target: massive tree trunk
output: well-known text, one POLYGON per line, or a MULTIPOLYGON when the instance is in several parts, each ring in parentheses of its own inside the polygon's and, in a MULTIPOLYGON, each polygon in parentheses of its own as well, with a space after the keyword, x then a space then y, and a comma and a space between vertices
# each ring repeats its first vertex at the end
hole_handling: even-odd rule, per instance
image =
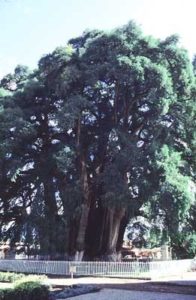
POLYGON ((86 164, 84 156, 84 154, 81 158, 81 181, 83 193, 83 197, 84 201, 81 207, 81 214, 79 224, 78 232, 76 240, 76 249, 75 260, 82 260, 83 258, 84 253, 85 249, 85 240, 89 213, 91 202, 91 194, 88 177, 86 164))
POLYGON ((107 252, 109 256, 116 255, 116 251, 117 243, 119 235, 119 232, 121 221, 125 213, 125 209, 123 208, 112 208, 114 209, 109 209, 109 234, 107 248, 107 252))
POLYGON ((70 221, 68 227, 69 225, 69 230, 68 247, 68 255, 70 256, 71 260, 73 260, 75 255, 76 245, 75 246, 76 242, 77 235, 78 229, 78 223, 76 219, 74 218, 71 220, 70 221))
POLYGON ((120 225, 117 244, 116 249, 118 254, 119 253, 120 253, 122 248, 124 235, 127 225, 129 221, 129 219, 127 215, 125 215, 122 219, 120 225))
POLYGON ((125 213, 125 208, 118 208, 112 207, 114 208, 105 208, 104 210, 104 214, 102 228, 102 234, 100 235, 101 251, 102 257, 107 260, 116 260, 117 258, 117 244, 119 237, 119 232, 122 219, 124 217, 125 213))
POLYGON ((57 240, 56 231, 56 226, 57 226, 56 222, 57 212, 58 214, 57 207, 55 193, 53 178, 48 176, 48 178, 44 180, 43 187, 44 185, 44 190, 45 208, 46 224, 47 228, 47 232, 48 238, 47 236, 48 242, 48 254, 52 257, 50 258, 55 257, 56 253, 56 238, 57 240))
POLYGON ((77 260, 81 261, 83 258, 85 247, 85 240, 86 232, 88 221, 89 212, 90 208, 88 203, 83 203, 82 206, 81 211, 81 215, 80 219, 78 232, 76 242, 76 253, 75 260, 77 260))
POLYGON ((105 216, 103 208, 97 205, 97 201, 93 198, 91 202, 91 206, 90 208, 88 222, 86 238, 86 250, 85 252, 89 260, 98 259, 102 254, 102 243, 104 230, 105 220, 105 216))

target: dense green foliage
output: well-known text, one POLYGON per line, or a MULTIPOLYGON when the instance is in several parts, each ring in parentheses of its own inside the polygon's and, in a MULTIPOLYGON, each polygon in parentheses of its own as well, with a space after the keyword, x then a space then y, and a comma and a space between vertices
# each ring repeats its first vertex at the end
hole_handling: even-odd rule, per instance
POLYGON ((39 299, 48 300, 49 298, 49 288, 45 285, 42 283, 45 278, 45 276, 32 275, 26 275, 17 273, 1 272, 0 273, 0 281, 3 282, 10 282, 14 283, 12 288, 1 289, 0 292, 0 299, 3 300, 36 300, 41 300, 39 299))
POLYGON ((0 282, 14 282, 18 284, 19 283, 25 282, 27 281, 42 282, 46 279, 45 275, 26 275, 22 273, 6 272, 0 272, 0 282))
POLYGON ((24 278, 25 275, 20 273, 3 272, 0 272, 0 282, 13 282, 20 279, 24 278))
POLYGON ((40 299, 44 300, 48 300, 49 298, 49 291, 47 287, 37 282, 31 281, 27 282, 24 282, 16 286, 15 288, 11 289, 4 289, 0 290, 0 299, 3 300, 40 300, 40 299))
POLYGON ((146 213, 151 220, 157 219, 162 226, 159 230, 165 241, 174 243, 176 232, 183 232, 185 218, 190 221, 192 212, 190 208, 195 205, 193 184, 195 171, 195 125, 193 121, 195 114, 195 101, 196 90, 194 69, 185 50, 178 46, 178 38, 174 35, 162 41, 144 35, 133 22, 112 32, 94 31, 85 32, 81 37, 70 40, 66 47, 57 48, 54 52, 43 57, 39 62, 37 70, 30 72, 25 66, 18 66, 13 74, 9 74, 1 80, 0 101, 0 204, 1 239, 10 239, 13 244, 17 241, 25 242, 28 254, 49 254, 54 258, 62 257, 66 254, 81 259, 84 251, 88 258, 115 254, 121 247, 124 230, 130 218, 146 213))

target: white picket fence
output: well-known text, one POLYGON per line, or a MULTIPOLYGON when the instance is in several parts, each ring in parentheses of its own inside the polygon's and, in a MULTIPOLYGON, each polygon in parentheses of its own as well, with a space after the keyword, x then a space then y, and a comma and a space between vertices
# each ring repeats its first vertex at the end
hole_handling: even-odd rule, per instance
POLYGON ((70 268, 75 271, 73 275, 78 276, 117 277, 136 278, 147 278, 151 279, 175 275, 180 275, 187 271, 191 269, 192 260, 180 260, 166 261, 144 262, 92 262, 58 261, 44 261, 22 260, 0 260, 0 271, 5 271, 27 273, 31 273, 51 275, 59 275, 70 276, 70 268))

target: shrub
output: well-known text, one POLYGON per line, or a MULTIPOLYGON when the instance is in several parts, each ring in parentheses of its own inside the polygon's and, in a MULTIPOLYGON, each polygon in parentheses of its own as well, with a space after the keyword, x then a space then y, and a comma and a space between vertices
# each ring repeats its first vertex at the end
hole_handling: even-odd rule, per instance
POLYGON ((3 300, 4 298, 4 290, 0 290, 0 300, 3 300))
POLYGON ((42 275, 27 275, 20 273, 2 272, 0 272, 0 282, 18 282, 18 283, 26 281, 44 281, 47 277, 48 276, 42 275))
MULTIPOLYGON (((44 285, 43 285, 38 282, 32 281, 28 281, 30 282, 24 282, 20 284, 17 285, 14 289, 15 298, 13 300, 17 299, 18 300, 48 300, 49 296, 49 292, 48 288, 44 285)), ((10 300, 12 300, 11 298, 10 300)))
POLYGON ((0 290, 0 300, 48 300, 49 298, 49 290, 47 286, 43 285, 38 282, 32 281, 28 281, 30 282, 24 282, 19 284, 13 289, 6 289, 0 290))
POLYGON ((0 298, 2 300, 10 300, 17 299, 15 297, 14 290, 12 289, 6 289, 2 291, 4 292, 3 293, 2 298, 0 298))
POLYGON ((28 275, 26 276, 25 276, 21 278, 20 278, 14 282, 14 286, 16 287, 21 284, 27 282, 35 282, 44 283, 44 282, 47 278, 47 276, 43 275, 28 275))
POLYGON ((2 272, 0 272, 0 281, 3 282, 13 282, 20 279, 25 277, 25 275, 20 273, 3 272, 2 272))

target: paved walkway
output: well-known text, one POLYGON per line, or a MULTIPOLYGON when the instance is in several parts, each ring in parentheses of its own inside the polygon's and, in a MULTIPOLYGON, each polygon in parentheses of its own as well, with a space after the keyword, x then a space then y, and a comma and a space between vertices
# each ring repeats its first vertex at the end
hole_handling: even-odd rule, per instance
POLYGON ((167 282, 182 285, 191 285, 195 286, 196 284, 196 272, 189 272, 179 276, 170 276, 162 278, 159 278, 155 280, 149 281, 151 280, 132 279, 124 278, 120 278, 100 277, 86 277, 72 278, 74 279, 68 278, 48 278, 47 281, 49 284, 56 285, 69 286, 75 284, 101 284, 99 285, 106 284, 127 284, 142 283, 147 282, 149 283, 154 281, 159 282, 167 282))
MULTIPOLYGON (((108 289, 104 289, 100 291, 100 292, 77 296, 78 297, 67 298, 67 300, 196 300, 196 296, 186 295, 174 294, 162 293, 146 292, 132 291, 108 289)), ((62 299, 57 299, 60 300, 62 299)))

